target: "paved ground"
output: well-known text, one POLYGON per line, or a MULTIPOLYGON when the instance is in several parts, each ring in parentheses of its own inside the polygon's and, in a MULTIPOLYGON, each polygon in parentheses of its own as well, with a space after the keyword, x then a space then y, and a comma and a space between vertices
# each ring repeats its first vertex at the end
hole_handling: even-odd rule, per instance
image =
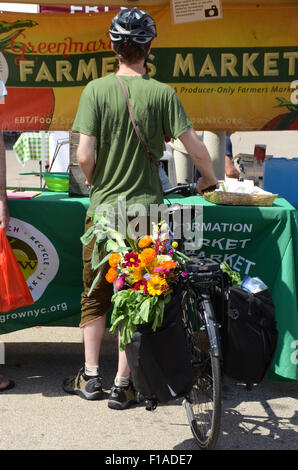
MULTIPOLYGON (((146 411, 143 405, 137 405, 128 410, 116 411, 108 409, 106 399, 95 402, 89 402, 76 396, 66 395, 61 386, 63 379, 80 368, 83 356, 81 332, 78 328, 54 327, 43 327, 23 330, 0 336, 0 340, 5 341, 6 361, 5 366, 0 366, 0 373, 4 372, 16 381, 16 388, 1 394, 0 401, 1 430, 0 437, 0 450, 38 450, 42 449, 59 450, 143 450, 196 451, 197 447, 189 428, 183 406, 178 401, 168 405, 159 406, 154 412, 146 411)), ((223 412, 221 433, 217 446, 217 450, 298 450, 298 382, 276 382, 265 380, 262 385, 248 393, 243 386, 225 378, 223 389, 223 412)), ((116 338, 107 331, 104 341, 101 368, 106 396, 112 384, 116 366, 116 338)))

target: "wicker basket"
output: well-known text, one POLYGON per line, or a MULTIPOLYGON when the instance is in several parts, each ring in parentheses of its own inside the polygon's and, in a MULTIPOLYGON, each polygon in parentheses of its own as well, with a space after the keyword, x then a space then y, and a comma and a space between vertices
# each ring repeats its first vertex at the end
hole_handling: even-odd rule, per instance
POLYGON ((208 201, 217 204, 228 205, 232 205, 239 206, 237 205, 250 206, 272 206, 273 202, 278 195, 276 194, 248 194, 231 192, 219 191, 212 191, 204 194, 204 199, 208 201))

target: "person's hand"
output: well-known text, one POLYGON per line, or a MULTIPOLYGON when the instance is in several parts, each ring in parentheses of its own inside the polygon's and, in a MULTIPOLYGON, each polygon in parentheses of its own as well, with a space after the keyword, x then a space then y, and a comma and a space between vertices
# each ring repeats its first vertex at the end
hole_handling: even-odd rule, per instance
POLYGON ((219 180, 215 179, 216 180, 212 179, 212 180, 204 178, 205 177, 200 177, 197 182, 196 187, 196 192, 201 195, 203 195, 204 190, 209 187, 211 186, 215 186, 219 180))
POLYGON ((230 178, 234 178, 238 179, 240 175, 239 171, 234 167, 229 170, 225 172, 227 177, 230 178))
POLYGON ((7 231, 9 224, 10 217, 8 208, 6 200, 4 201, 0 201, 0 228, 1 228, 5 231, 7 231))
POLYGON ((238 179, 240 175, 239 171, 235 168, 233 161, 228 157, 226 157, 225 164, 225 172, 226 176, 230 178, 234 178, 238 179))

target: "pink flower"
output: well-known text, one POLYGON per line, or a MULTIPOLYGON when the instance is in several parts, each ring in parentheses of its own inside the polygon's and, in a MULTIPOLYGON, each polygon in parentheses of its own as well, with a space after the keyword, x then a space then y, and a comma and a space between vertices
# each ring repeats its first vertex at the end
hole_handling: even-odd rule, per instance
POLYGON ((122 278, 117 278, 114 282, 114 286, 116 290, 121 290, 124 284, 124 282, 122 278))
POLYGON ((153 272, 163 272, 163 268, 159 267, 157 267, 153 269, 153 272))
POLYGON ((188 274, 187 272, 182 272, 182 274, 181 274, 183 278, 185 278, 189 275, 188 274))

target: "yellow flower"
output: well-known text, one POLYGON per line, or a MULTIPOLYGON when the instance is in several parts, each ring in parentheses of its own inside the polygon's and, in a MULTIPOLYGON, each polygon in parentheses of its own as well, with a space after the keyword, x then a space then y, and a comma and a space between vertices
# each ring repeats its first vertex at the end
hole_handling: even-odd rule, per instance
POLYGON ((137 282, 143 279, 143 274, 145 273, 144 266, 142 263, 137 267, 132 267, 131 269, 131 273, 130 278, 132 282, 137 282))
POLYGON ((171 242, 173 243, 171 244, 173 248, 177 248, 178 246, 178 242, 174 241, 175 242, 171 242))
POLYGON ((150 273, 154 271, 153 270, 158 264, 156 257, 154 260, 147 264, 146 264, 142 262, 136 267, 131 267, 130 270, 130 280, 133 282, 137 282, 145 279, 144 276, 146 273, 150 273))
POLYGON ((169 290, 169 287, 166 281, 163 277, 159 276, 152 276, 150 280, 149 280, 147 284, 147 289, 148 293, 152 296, 161 295, 165 293, 169 290))

